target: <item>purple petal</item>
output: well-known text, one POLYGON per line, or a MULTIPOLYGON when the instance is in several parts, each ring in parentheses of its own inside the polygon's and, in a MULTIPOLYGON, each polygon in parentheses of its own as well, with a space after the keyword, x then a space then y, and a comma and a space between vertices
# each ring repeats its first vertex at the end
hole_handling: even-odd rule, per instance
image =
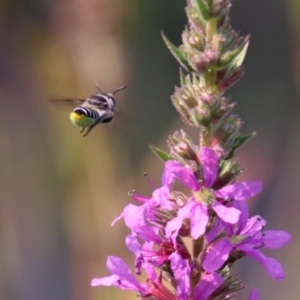
POLYGON ((190 218, 191 210, 192 210, 194 206, 198 204, 194 201, 188 201, 185 205, 185 206, 178 210, 177 217, 173 218, 172 220, 168 222, 165 228, 165 232, 166 238, 171 238, 174 244, 176 245, 176 239, 179 231, 182 225, 184 219, 189 218, 190 218))
POLYGON ((118 283, 119 277, 115 275, 112 275, 112 276, 100 278, 93 278, 91 282, 91 286, 101 286, 99 285, 108 286, 118 286, 118 283))
POLYGON ((210 249, 203 262, 203 266, 205 270, 211 273, 219 269, 224 263, 228 258, 231 251, 233 247, 229 241, 225 239, 218 241, 211 249, 210 249))
POLYGON ((182 259, 182 257, 178 254, 174 252, 169 256, 169 257, 171 264, 171 268, 174 274, 177 284, 177 290, 176 288, 178 298, 181 299, 188 299, 190 295, 191 288, 190 285, 190 268, 189 263, 187 259, 182 259))
POLYGON ((136 237, 132 235, 127 235, 125 241, 126 244, 129 250, 136 255, 140 252, 141 246, 136 237))
POLYGON ((149 253, 153 253, 154 242, 145 242, 140 248, 139 250, 134 253, 136 257, 135 260, 135 270, 136 274, 141 275, 141 267, 143 267, 143 265, 149 261, 151 261, 151 263, 154 263, 153 258, 149 253))
POLYGON ((259 251, 255 249, 253 249, 246 245, 241 245, 237 247, 240 251, 241 250, 247 254, 248 256, 253 258, 259 262, 263 266, 266 271, 273 279, 278 280, 283 280, 285 276, 284 271, 282 266, 279 262, 274 259, 270 257, 267 257, 264 255, 259 251))
POLYGON ((252 290, 249 296, 248 300, 260 300, 260 299, 259 295, 258 290, 252 290))
POLYGON ((291 239, 291 234, 287 233, 289 232, 281 231, 269 230, 264 232, 263 241, 265 249, 266 248, 275 249, 280 248, 289 243, 291 239))
POLYGON ((207 300, 208 298, 218 287, 222 285, 224 281, 222 277, 222 276, 216 273, 212 273, 214 274, 209 274, 202 277, 202 278, 196 286, 194 292, 194 298, 192 299, 199 300, 207 300))
POLYGON ((207 222, 208 224, 209 219, 206 206, 199 203, 200 204, 193 206, 195 207, 191 210, 190 219, 191 231, 191 235, 193 239, 197 239, 202 235, 205 233, 207 222))
POLYGON ((118 257, 113 256, 109 256, 107 260, 107 269, 114 275, 120 276, 118 277, 122 279, 125 278, 131 279, 137 282, 134 276, 132 275, 130 270, 128 266, 124 261, 124 260, 118 257))
POLYGON ((126 206, 123 211, 123 216, 126 226, 130 229, 135 232, 139 232, 141 228, 143 228, 145 226, 146 222, 144 217, 143 208, 144 210, 143 206, 138 206, 131 204, 130 204, 126 206))
MULTIPOLYGON (((114 226, 116 222, 117 222, 123 218, 124 217, 124 213, 126 209, 127 206, 125 206, 121 214, 112 221, 111 226, 114 226)), ((131 205, 133 204, 128 204, 131 205)))
POLYGON ((220 220, 221 219, 216 218, 216 219, 213 226, 210 231, 206 233, 205 236, 206 243, 209 244, 220 232, 224 230, 224 224, 228 224, 226 223, 223 224, 220 220))
POLYGON ((92 286, 101 285, 111 286, 116 286, 122 289, 126 289, 144 292, 144 288, 142 286, 131 273, 131 272, 127 264, 120 258, 112 256, 109 256, 107 260, 107 267, 109 271, 113 274, 112 276, 101 278, 95 278, 91 281, 92 286))
MULTIPOLYGON (((138 210, 144 209, 143 208, 143 206, 137 206, 130 203, 131 204, 126 205, 123 210, 119 217, 118 217, 112 222, 111 226, 112 226, 118 221, 123 218, 126 224, 126 218, 131 217, 129 216, 133 214, 138 210)), ((129 228, 131 229, 130 226, 129 228)))
POLYGON ((205 147, 204 146, 201 150, 200 155, 200 160, 202 164, 203 173, 204 181, 205 179, 205 184, 207 187, 211 187, 215 181, 217 176, 219 163, 218 162, 218 157, 216 153, 213 149, 205 147))
POLYGON ((144 268, 146 275, 147 273, 147 277, 153 282, 157 282, 158 281, 158 277, 156 273, 155 268, 152 264, 148 263, 144 263, 143 266, 143 270, 144 268))
POLYGON ((261 191, 262 187, 261 181, 253 182, 255 181, 248 181, 246 182, 237 183, 230 185, 226 186, 219 190, 215 192, 215 195, 220 198, 227 199, 241 200, 245 200, 256 195, 261 191))
POLYGON ((179 231, 182 225, 183 220, 181 218, 178 217, 174 218, 170 221, 167 224, 165 228, 165 234, 166 238, 171 238, 171 239, 175 245, 176 243, 176 239, 179 231))
POLYGON ((240 233, 245 226, 246 226, 248 218, 249 218, 249 211, 247 203, 246 203, 243 201, 234 201, 233 203, 233 207, 234 207, 240 211, 241 212, 237 226, 238 226, 237 231, 235 232, 240 233))
POLYGON ((230 236, 238 234, 243 230, 247 223, 249 214, 248 205, 243 201, 233 201, 232 206, 233 207, 240 211, 240 214, 239 219, 237 223, 230 224, 230 223, 223 222, 223 226, 226 231, 229 235, 230 236))
POLYGON ((168 186, 166 185, 163 186, 155 190, 152 194, 152 198, 156 204, 168 210, 172 210, 174 207, 173 203, 170 200, 170 191, 168 186))
POLYGON ((170 160, 165 163, 165 170, 163 176, 163 182, 168 182, 170 183, 174 181, 174 176, 178 179, 184 184, 191 189, 196 191, 200 189, 200 185, 197 179, 194 175, 191 169, 186 168, 176 161, 170 161, 170 160))
POLYGON ((274 279, 280 281, 284 279, 285 277, 284 270, 282 266, 278 261, 273 258, 269 257, 266 257, 268 258, 264 261, 263 265, 267 273, 274 279))
POLYGON ((228 223, 233 224, 237 223, 239 219, 239 217, 241 213, 239 210, 233 207, 226 207, 223 205, 217 202, 213 205, 213 209, 219 217, 219 218, 228 223))
MULTIPOLYGON (((173 183, 175 181, 176 177, 173 171, 172 172, 172 168, 168 167, 169 165, 169 164, 165 163, 165 167, 162 177, 162 184, 165 185, 169 185, 173 183)), ((170 161, 173 162, 175 161, 170 161)), ((168 162, 170 162, 169 160, 168 162)))
MULTIPOLYGON (((261 232, 267 222, 263 218, 258 215, 254 216, 249 219, 248 219, 247 223, 244 228, 240 233, 243 235, 249 236, 253 236, 257 235, 257 233, 261 232)), ((260 233, 259 236, 261 235, 260 233)))
POLYGON ((130 229, 141 238, 145 240, 155 240, 156 236, 157 236, 154 230, 149 224, 145 218, 145 215, 149 215, 147 209, 150 208, 144 205, 140 206, 136 206, 132 204, 128 204, 123 211, 123 216, 126 226, 130 229))

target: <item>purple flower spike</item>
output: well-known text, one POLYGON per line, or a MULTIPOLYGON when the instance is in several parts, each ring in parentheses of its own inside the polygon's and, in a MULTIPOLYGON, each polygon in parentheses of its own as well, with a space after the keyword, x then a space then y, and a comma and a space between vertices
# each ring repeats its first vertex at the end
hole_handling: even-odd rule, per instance
MULTIPOLYGON (((247 256, 257 260, 274 280, 284 279, 284 271, 280 263, 262 253, 263 248, 278 249, 290 242, 292 236, 285 231, 265 230, 266 220, 257 215, 251 217, 246 200, 255 196, 262 191, 262 181, 252 181, 238 182, 238 176, 244 169, 234 156, 237 149, 255 134, 241 134, 242 121, 233 111, 235 105, 225 94, 226 90, 243 76, 243 62, 249 43, 249 36, 243 37, 231 28, 229 13, 233 0, 188 0, 186 9, 188 22, 182 35, 183 44, 178 47, 174 45, 163 35, 164 41, 181 66, 180 77, 180 87, 175 87, 175 92, 171 97, 172 102, 186 124, 198 129, 196 144, 182 128, 170 136, 167 142, 170 151, 166 152, 151 145, 151 149, 164 163, 164 169, 159 187, 146 177, 152 192, 148 197, 133 191, 128 194, 137 205, 128 204, 111 225, 122 219, 130 231, 125 240, 126 245, 134 256, 135 274, 132 274, 130 268, 121 258, 110 256, 107 261, 107 267, 111 274, 107 277, 92 279, 92 285, 112 286, 137 292, 140 299, 147 300, 222 300, 235 298, 244 284, 232 268, 233 264, 247 256), (141 282, 136 279, 141 275, 146 275, 146 280, 141 282)), ((259 293, 254 289, 247 300, 259 300, 259 293)), ((104 94, 105 101, 112 102, 111 95, 104 94)), ((112 94, 123 88, 116 89, 112 94)))

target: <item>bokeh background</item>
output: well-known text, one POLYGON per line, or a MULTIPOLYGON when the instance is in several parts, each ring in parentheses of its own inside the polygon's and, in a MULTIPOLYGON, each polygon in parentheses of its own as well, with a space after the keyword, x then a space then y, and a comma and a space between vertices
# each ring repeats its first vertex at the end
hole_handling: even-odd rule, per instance
MULTIPOLYGON (((182 125, 169 99, 179 81, 178 66, 161 41, 160 30, 164 31, 171 41, 178 45, 186 20, 184 9, 186 0, 0 0, 0 232, 0 300, 83 300, 136 299, 136 294, 106 287, 90 288, 90 279, 107 275, 105 264, 107 255, 118 255, 133 261, 123 242, 127 229, 121 221, 111 228, 111 222, 128 202, 127 192, 134 188, 144 194, 150 194, 151 188, 142 175, 146 170, 155 184, 159 184, 162 164, 148 149, 149 142, 166 150, 166 137, 182 125), (116 95, 117 104, 122 112, 115 122, 95 128, 88 137, 83 138, 69 120, 69 109, 52 107, 47 100, 58 98, 84 98, 96 92, 95 81, 108 93, 125 84, 128 88, 116 95)), ((272 281, 257 262, 245 258, 235 269, 242 274, 247 287, 237 299, 245 299, 251 288, 257 287, 261 293, 261 299, 282 299, 299 300, 300 211, 299 206, 300 156, 299 91, 300 81, 300 0, 245 0, 232 2, 232 26, 244 35, 251 33, 251 43, 245 63, 246 75, 229 93, 237 104, 236 111, 245 122, 244 132, 258 131, 258 136, 239 151, 238 155, 246 170, 241 179, 263 180, 264 192, 250 203, 253 214, 259 214, 268 219, 267 228, 288 230, 293 234, 293 242, 283 249, 266 253, 282 261, 286 271, 286 280, 279 283, 272 281)))

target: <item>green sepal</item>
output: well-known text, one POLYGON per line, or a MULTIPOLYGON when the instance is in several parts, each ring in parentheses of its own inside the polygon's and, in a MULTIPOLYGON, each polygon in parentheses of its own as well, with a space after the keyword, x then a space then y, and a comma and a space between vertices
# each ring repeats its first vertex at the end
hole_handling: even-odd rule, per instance
POLYGON ((197 12, 200 19, 205 21, 209 20, 210 17, 209 12, 209 7, 206 1, 204 0, 195 0, 195 8, 197 12))
POLYGON ((249 140, 256 136, 257 133, 255 132, 252 133, 244 136, 240 136, 236 138, 232 141, 233 147, 232 145, 232 150, 230 152, 227 156, 226 159, 228 159, 232 158, 233 155, 235 150, 242 146, 244 144, 249 140))
POLYGON ((172 160, 173 158, 170 154, 150 144, 149 146, 150 148, 154 153, 155 154, 162 160, 165 161, 172 160))
POLYGON ((193 70, 189 64, 186 57, 186 54, 178 48, 171 43, 166 37, 163 32, 161 32, 162 36, 163 39, 166 45, 172 54, 184 69, 189 72, 193 72, 193 70))
POLYGON ((220 64, 216 66, 218 70, 219 69, 223 69, 229 66, 230 71, 231 70, 237 68, 241 66, 245 58, 249 43, 249 36, 247 36, 241 44, 233 50, 232 51, 228 51, 223 55, 222 56, 220 60, 220 64))
POLYGON ((231 65, 233 68, 237 68, 241 66, 245 58, 249 44, 249 36, 247 36, 244 41, 244 42, 241 46, 239 50, 240 50, 239 52, 234 58, 231 63, 231 65))

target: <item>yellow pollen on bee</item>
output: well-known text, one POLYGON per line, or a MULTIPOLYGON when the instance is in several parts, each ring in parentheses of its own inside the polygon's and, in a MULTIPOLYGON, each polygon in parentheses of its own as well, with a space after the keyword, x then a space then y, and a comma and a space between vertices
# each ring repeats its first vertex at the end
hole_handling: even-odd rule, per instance
POLYGON ((84 117, 84 115, 83 114, 79 114, 75 112, 71 112, 70 117, 71 121, 76 121, 74 122, 81 121, 84 117))
POLYGON ((70 117, 71 122, 75 125, 81 127, 86 125, 84 124, 86 119, 86 116, 82 114, 79 114, 75 112, 71 112, 70 117))

